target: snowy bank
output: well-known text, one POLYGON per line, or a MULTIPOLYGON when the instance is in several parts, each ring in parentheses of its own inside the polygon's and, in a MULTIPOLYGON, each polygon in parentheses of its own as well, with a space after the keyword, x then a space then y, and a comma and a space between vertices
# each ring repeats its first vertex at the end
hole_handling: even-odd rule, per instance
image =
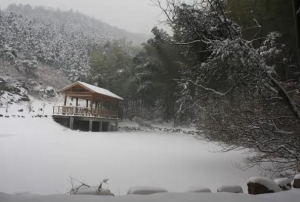
POLYGON ((162 193, 149 195, 145 196, 141 195, 132 195, 112 197, 104 196, 85 196, 63 195, 50 195, 46 196, 26 195, 11 195, 3 193, 0 193, 0 201, 3 202, 100 202, 98 201, 105 202, 186 202, 184 201, 193 202, 253 202, 274 202, 299 201, 300 195, 300 191, 291 190, 293 191, 281 192, 282 193, 259 195, 259 196, 243 194, 229 193, 162 193))
POLYGON ((135 186, 137 187, 133 187, 128 190, 127 194, 130 195, 149 195, 157 193, 169 192, 168 191, 162 188, 158 187, 141 186, 135 186))
POLYGON ((207 193, 211 193, 211 190, 208 188, 199 186, 195 186, 193 187, 189 187, 187 191, 188 192, 194 192, 207 193))
POLYGON ((219 186, 217 189, 217 192, 222 192, 237 193, 243 193, 243 190, 241 186, 237 185, 221 185, 223 186, 219 186))
POLYGON ((291 188, 292 179, 286 178, 279 178, 274 180, 279 186, 282 190, 290 190, 291 188))

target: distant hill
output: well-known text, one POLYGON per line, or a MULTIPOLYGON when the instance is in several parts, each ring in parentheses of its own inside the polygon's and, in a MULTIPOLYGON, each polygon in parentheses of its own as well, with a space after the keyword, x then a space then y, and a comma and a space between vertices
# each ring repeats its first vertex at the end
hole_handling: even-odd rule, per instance
POLYGON ((116 40, 121 38, 134 39, 135 44, 145 41, 143 35, 133 34, 109 25, 100 21, 77 12, 46 9, 42 7, 37 7, 33 8, 29 5, 18 5, 12 4, 5 10, 0 12, 0 58, 10 62, 21 72, 31 75, 36 76, 39 64, 46 64, 64 72, 71 82, 87 76, 89 69, 89 62, 92 51, 103 45, 108 41, 116 40))
POLYGON ((39 99, 39 94, 50 87, 57 89, 73 81, 79 80, 83 80, 90 75, 90 59, 93 51, 101 49, 108 41, 124 39, 138 45, 147 40, 146 36, 131 33, 109 25, 99 20, 89 17, 78 12, 57 10, 40 7, 33 8, 28 5, 18 5, 12 4, 5 10, 0 10, 0 99, 7 92, 13 94, 25 91, 24 96, 36 94, 39 99))
POLYGON ((8 12, 12 12, 27 18, 32 19, 45 24, 51 24, 59 28, 64 25, 72 27, 74 31, 83 31, 87 36, 92 37, 98 38, 100 40, 107 40, 124 38, 128 41, 132 41, 134 45, 139 45, 147 40, 148 36, 144 34, 131 33, 103 22, 100 20, 92 18, 77 11, 73 12, 72 10, 68 11, 62 11, 59 9, 54 9, 43 7, 42 6, 33 8, 29 5, 18 5, 12 4, 5 10, 8 12))

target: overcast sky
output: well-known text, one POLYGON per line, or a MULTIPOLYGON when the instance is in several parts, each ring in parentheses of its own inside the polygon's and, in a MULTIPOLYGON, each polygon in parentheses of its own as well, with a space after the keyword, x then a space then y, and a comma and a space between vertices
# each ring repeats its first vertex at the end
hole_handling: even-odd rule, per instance
POLYGON ((158 19, 163 17, 160 13, 159 8, 152 6, 151 0, 0 0, 0 5, 1 9, 6 8, 10 4, 14 3, 19 4, 29 4, 33 6, 40 5, 55 8, 59 8, 63 10, 68 10, 72 9, 75 11, 77 10, 83 13, 88 15, 99 19, 112 25, 132 32, 150 34, 151 29, 158 24, 158 19))

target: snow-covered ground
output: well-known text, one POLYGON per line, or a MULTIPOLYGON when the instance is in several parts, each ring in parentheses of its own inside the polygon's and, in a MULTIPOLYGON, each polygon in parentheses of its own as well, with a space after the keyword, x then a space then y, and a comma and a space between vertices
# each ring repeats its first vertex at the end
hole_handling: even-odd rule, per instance
MULTIPOLYGON (((198 139, 191 135, 153 132, 117 132, 97 133, 72 131, 59 125, 53 121, 51 117, 43 118, 32 118, 33 114, 42 113, 38 111, 29 115, 25 107, 15 105, 9 108, 10 118, 0 118, 0 191, 8 194, 0 194, 0 201, 97 201, 96 197, 82 196, 73 197, 59 196, 35 197, 31 195, 6 195, 18 193, 31 193, 45 195, 69 192, 71 185, 69 181, 70 176, 91 185, 98 185, 105 178, 109 178, 109 185, 103 188, 108 188, 116 195, 125 195, 131 187, 142 186, 162 187, 170 192, 185 192, 191 187, 208 187, 215 193, 219 185, 241 185, 246 193, 246 183, 249 178, 260 174, 256 168, 245 171, 238 169, 235 165, 241 163, 242 158, 246 155, 245 151, 234 151, 225 153, 213 152, 220 150, 218 146, 198 139), (12 117, 12 115, 24 115, 25 118, 12 117), (24 108, 24 112, 18 112, 19 108, 24 108)), ((173 194, 155 195, 142 201, 168 201, 167 199, 174 201, 179 201, 184 198, 196 201, 200 199, 206 201, 224 199, 234 201, 253 201, 253 196, 244 196, 225 194, 205 195, 192 194, 173 194)), ((121 201, 141 201, 139 195, 129 197, 123 197, 121 201)), ((46 105, 45 114, 51 114, 52 105, 46 105)), ((127 120, 119 125, 133 126, 136 124, 127 120)), ((33 103, 35 109, 42 107, 43 101, 33 103)), ((114 201, 119 199, 103 198, 104 201, 114 201)), ((255 201, 267 201, 267 196, 255 201)), ((1 108, 0 113, 5 115, 5 109, 1 108)), ((279 195, 282 199, 288 196, 279 195)))
POLYGON ((204 142, 188 135, 164 133, 132 133, 120 132, 96 133, 71 131, 62 127, 49 118, 1 118, 0 125, 0 157, 1 161, 0 172, 0 191, 5 193, 28 192, 40 194, 53 194, 58 192, 65 193, 70 189, 69 175, 91 185, 96 185, 105 178, 109 178, 109 187, 115 195, 126 194, 129 188, 135 186, 159 186, 173 192, 185 191, 189 186, 204 186, 210 188, 214 192, 219 185, 226 184, 239 184, 245 189, 248 177, 260 175, 256 169, 244 171, 234 167, 234 164, 240 162, 242 157, 241 152, 213 153, 219 148, 211 143, 204 142))
POLYGON ((144 196, 145 195, 133 195, 112 197, 110 196, 100 196, 76 195, 53 195, 45 196, 23 195, 10 195, 0 192, 0 201, 3 202, 100 202, 98 201, 105 202, 294 202, 299 201, 300 194, 300 190, 291 190, 291 191, 275 193, 275 194, 252 195, 232 193, 161 193, 144 196))

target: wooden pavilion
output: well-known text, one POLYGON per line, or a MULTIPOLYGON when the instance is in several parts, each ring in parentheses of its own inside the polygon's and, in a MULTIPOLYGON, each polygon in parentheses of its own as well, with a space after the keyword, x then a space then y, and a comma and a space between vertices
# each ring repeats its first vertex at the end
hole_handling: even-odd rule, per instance
POLYGON ((111 123, 115 123, 115 127, 118 128, 118 122, 119 118, 118 116, 119 102, 124 99, 108 90, 98 87, 82 82, 78 81, 60 90, 59 92, 64 94, 64 106, 53 106, 53 116, 54 120, 64 125, 68 126, 72 129, 81 129, 88 128, 89 131, 109 131, 111 127, 111 123), (68 107, 67 101, 72 100, 68 107), (79 106, 82 105, 82 100, 85 106, 79 106), (71 103, 75 100, 75 104, 71 103))

